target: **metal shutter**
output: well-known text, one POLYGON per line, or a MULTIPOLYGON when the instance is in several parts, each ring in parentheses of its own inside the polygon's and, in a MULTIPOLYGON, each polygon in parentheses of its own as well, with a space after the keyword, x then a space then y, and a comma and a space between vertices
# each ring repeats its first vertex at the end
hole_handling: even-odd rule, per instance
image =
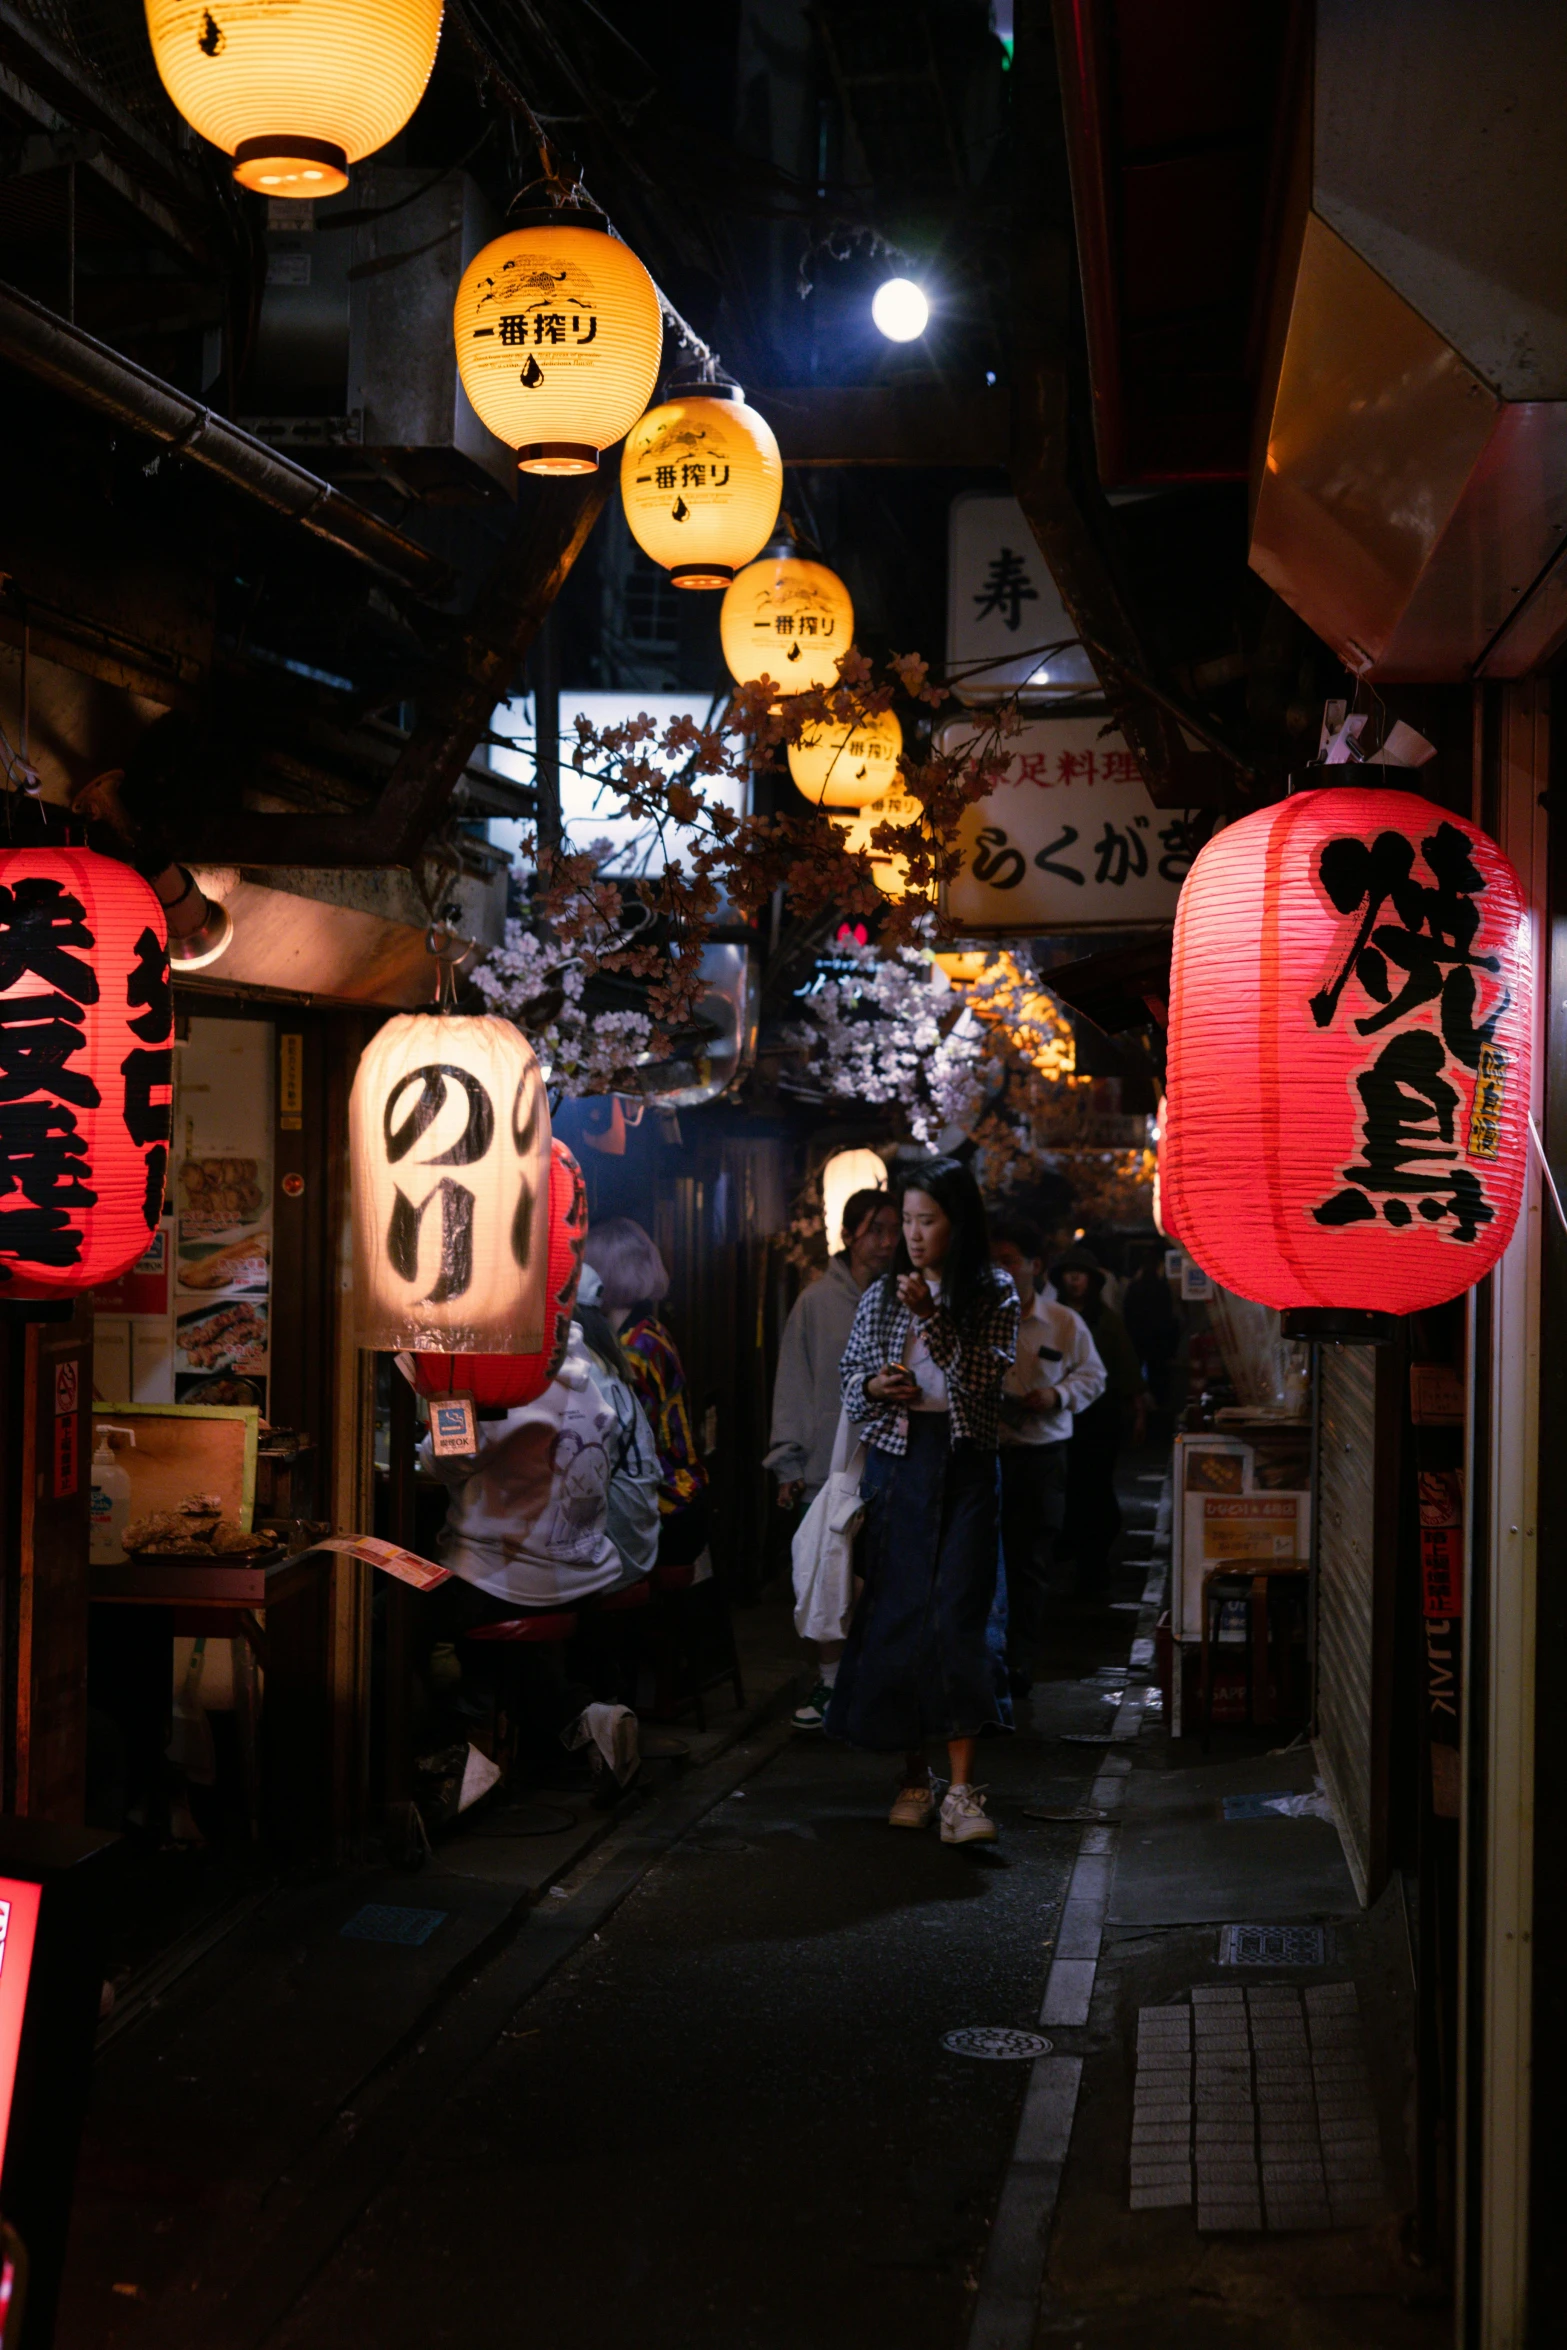
POLYGON ((1367 1345, 1325 1345, 1321 1354, 1316 1689, 1318 1757, 1338 1814, 1350 1868, 1363 1903, 1370 1885, 1374 1835, 1374 1551, 1376 1520, 1376 1349, 1367 1345))

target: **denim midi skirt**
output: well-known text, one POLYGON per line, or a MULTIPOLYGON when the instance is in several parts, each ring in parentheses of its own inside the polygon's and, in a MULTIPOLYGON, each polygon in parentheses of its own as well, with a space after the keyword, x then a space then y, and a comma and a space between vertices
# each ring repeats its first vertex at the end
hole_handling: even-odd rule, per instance
POLYGON ((859 1563, 865 1582, 825 1720, 827 1734, 868 1750, 900 1753, 924 1742, 1008 1727, 986 1632, 996 1588, 999 1540, 999 1472, 996 1452, 965 1443, 952 1447, 947 1413, 910 1413, 908 1450, 902 1457, 868 1446, 862 1488, 866 1507, 859 1563))

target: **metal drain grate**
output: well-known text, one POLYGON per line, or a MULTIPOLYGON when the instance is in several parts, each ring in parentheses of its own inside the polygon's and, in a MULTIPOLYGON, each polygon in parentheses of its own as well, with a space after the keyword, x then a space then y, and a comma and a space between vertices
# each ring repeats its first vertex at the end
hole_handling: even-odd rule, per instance
POLYGON ((1329 1963, 1328 1930, 1320 1926, 1296 1926, 1232 1924, 1221 1928, 1217 1962, 1225 1966, 1315 1968, 1329 1963))
POLYGON ((415 1947, 426 1943, 449 1913, 438 1910, 386 1904, 370 1904, 362 1907, 347 1920, 340 1930, 341 1937, 415 1947))
POLYGON ((949 2032, 943 2036, 942 2047, 950 2053, 989 2061, 1030 2060, 1049 2053, 1053 2044, 1049 2039, 1035 2033, 1008 2027, 968 2027, 949 2032))

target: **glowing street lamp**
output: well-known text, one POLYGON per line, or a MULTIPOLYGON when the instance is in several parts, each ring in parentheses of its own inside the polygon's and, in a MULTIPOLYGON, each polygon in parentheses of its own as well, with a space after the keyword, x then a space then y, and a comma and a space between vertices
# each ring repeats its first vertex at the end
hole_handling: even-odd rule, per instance
POLYGON ((909 342, 924 334, 929 321, 930 305, 923 290, 915 281, 900 277, 885 281, 877 290, 872 301, 872 319, 879 331, 888 339, 895 342, 909 342))

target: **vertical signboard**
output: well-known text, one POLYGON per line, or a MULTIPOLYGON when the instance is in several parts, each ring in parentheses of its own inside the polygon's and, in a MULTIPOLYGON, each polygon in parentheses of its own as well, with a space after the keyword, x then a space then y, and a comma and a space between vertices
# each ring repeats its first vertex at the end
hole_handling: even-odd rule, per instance
POLYGON ((978 701, 1018 693, 1045 698, 1095 692, 1098 682, 1090 660, 1080 645, 1063 643, 1077 633, 1016 498, 973 492, 953 499, 949 521, 947 658, 949 675, 961 700, 978 701))

